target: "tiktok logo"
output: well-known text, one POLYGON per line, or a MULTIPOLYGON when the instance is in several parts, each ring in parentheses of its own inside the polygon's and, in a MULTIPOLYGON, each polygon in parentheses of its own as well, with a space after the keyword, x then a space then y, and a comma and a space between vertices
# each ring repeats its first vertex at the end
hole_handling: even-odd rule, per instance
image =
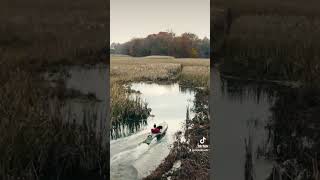
POLYGON ((204 136, 201 140, 200 138, 200 142, 199 140, 200 144, 204 144, 206 139, 204 136))
POLYGON ((209 149, 209 145, 206 145, 205 143, 206 139, 207 138, 203 137, 199 140, 199 144, 196 145, 198 146, 194 149, 191 149, 192 152, 201 151, 208 151, 209 149))

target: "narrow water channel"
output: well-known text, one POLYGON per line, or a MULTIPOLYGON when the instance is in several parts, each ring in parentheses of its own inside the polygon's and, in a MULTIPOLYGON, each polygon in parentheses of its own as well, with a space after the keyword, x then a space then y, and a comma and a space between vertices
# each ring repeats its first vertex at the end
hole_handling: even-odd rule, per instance
POLYGON ((98 133, 105 125, 107 118, 107 93, 106 91, 108 87, 106 82, 108 77, 107 75, 108 69, 107 65, 99 64, 97 65, 73 66, 67 66, 63 68, 60 68, 58 72, 49 72, 44 75, 46 80, 47 80, 54 85, 58 81, 63 81, 64 89, 65 87, 68 95, 65 98, 63 107, 59 107, 62 114, 62 118, 67 122, 71 123, 75 123, 79 125, 85 125, 98 133))
POLYGON ((269 119, 272 115, 271 108, 275 100, 273 90, 270 85, 247 82, 236 80, 226 79, 222 77, 217 69, 214 69, 213 102, 213 115, 215 120, 213 129, 215 138, 214 143, 214 164, 216 164, 214 178, 217 179, 233 179, 242 180, 251 179, 247 175, 251 173, 254 180, 263 180, 267 179, 271 172, 273 163, 262 156, 264 150, 269 149, 267 126, 269 119))
POLYGON ((151 114, 155 116, 149 118, 146 123, 141 125, 137 130, 126 137, 123 137, 112 140, 110 144, 110 160, 111 170, 110 172, 112 180, 129 180, 140 179, 150 174, 170 152, 170 148, 174 141, 174 134, 179 131, 184 131, 184 123, 185 123, 187 107, 192 107, 195 92, 187 89, 181 88, 177 83, 173 84, 138 83, 134 83, 130 85, 133 90, 140 91, 142 99, 148 103, 148 107, 152 109, 151 114), (153 125, 161 123, 165 121, 168 125, 168 129, 166 135, 159 141, 155 141, 149 145, 144 144, 140 144, 146 137, 153 125))

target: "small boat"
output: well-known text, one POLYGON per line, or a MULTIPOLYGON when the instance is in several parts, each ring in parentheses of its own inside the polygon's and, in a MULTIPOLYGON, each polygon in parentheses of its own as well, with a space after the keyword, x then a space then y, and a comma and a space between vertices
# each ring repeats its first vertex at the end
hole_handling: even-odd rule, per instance
POLYGON ((148 134, 147 139, 143 142, 149 145, 151 143, 153 139, 157 138, 157 140, 159 140, 165 135, 168 128, 168 124, 165 122, 160 123, 157 127, 157 128, 161 130, 160 131, 159 133, 152 133, 148 134))

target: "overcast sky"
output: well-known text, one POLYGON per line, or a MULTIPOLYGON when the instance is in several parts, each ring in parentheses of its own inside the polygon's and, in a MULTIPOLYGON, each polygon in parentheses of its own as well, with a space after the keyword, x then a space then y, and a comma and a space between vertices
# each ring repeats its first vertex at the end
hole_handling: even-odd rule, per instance
POLYGON ((209 38, 210 36, 210 0, 111 0, 110 11, 110 43, 115 42, 124 43, 134 38, 145 37, 150 34, 162 31, 171 30, 178 35, 185 32, 189 32, 194 33, 201 38, 205 36, 209 38))

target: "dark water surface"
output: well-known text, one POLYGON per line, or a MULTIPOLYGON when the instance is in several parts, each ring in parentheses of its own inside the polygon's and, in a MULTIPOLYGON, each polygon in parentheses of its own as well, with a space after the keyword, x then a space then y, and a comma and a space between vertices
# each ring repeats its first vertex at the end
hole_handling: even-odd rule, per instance
POLYGON ((271 145, 268 140, 268 132, 266 127, 269 119, 272 115, 270 109, 275 100, 272 88, 267 85, 244 82, 236 80, 225 79, 221 77, 218 71, 214 69, 213 85, 214 89, 212 100, 213 106, 214 127, 213 130, 215 139, 214 140, 214 167, 214 179, 230 179, 243 180, 248 179, 248 173, 252 175, 253 179, 264 180, 270 175, 273 166, 273 162, 261 156, 264 149, 268 149, 271 145))
POLYGON ((105 127, 107 120, 107 89, 108 67, 102 63, 97 65, 73 66, 67 66, 63 68, 60 68, 58 72, 49 72, 44 75, 45 79, 46 79, 56 88, 56 81, 63 81, 64 91, 68 94, 65 98, 62 107, 55 107, 60 109, 63 120, 69 123, 75 123, 78 125, 84 125, 89 128, 97 132, 101 132, 103 127, 105 127))

